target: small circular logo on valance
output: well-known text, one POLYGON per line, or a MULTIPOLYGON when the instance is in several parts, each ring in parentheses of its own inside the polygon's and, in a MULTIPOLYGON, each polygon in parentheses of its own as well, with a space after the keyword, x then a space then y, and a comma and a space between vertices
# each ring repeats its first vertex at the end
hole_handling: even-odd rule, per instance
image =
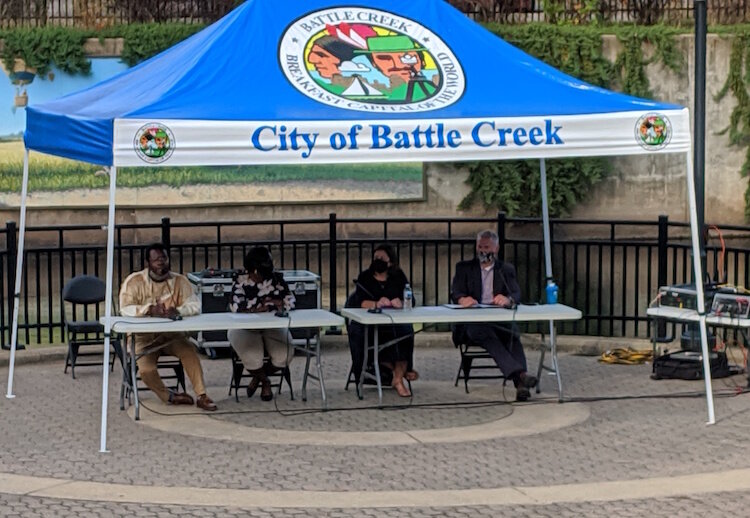
POLYGON ((640 146, 648 150, 658 150, 667 146, 671 140, 672 136, 672 128, 671 123, 667 117, 658 113, 647 113, 639 118, 635 126, 635 137, 640 146))
POLYGON ((137 154, 143 161, 152 164, 156 164, 164 162, 169 159, 173 152, 175 147, 175 139, 170 129, 164 125, 159 123, 150 123, 143 126, 136 132, 134 140, 134 147, 137 154))

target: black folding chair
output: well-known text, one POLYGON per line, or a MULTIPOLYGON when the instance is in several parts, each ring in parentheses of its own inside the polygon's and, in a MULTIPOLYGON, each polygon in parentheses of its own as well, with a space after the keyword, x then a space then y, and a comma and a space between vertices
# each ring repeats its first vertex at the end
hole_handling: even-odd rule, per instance
MULTIPOLYGON (((73 380, 75 376, 75 366, 90 366, 101 365, 103 360, 104 326, 97 320, 76 320, 77 306, 83 306, 84 319, 88 317, 90 305, 96 315, 96 306, 106 300, 106 283, 95 276, 87 275, 81 275, 73 278, 65 284, 62 294, 63 300, 73 305, 70 321, 63 311, 66 339, 68 347, 65 358, 65 364, 64 373, 70 367, 73 380), (87 361, 79 362, 79 357, 91 357, 94 356, 99 357, 98 361, 87 361), (91 350, 94 346, 98 350, 91 350), (90 350, 81 350, 85 348, 90 350)), ((122 350, 119 340, 113 337, 110 342, 114 352, 110 360, 110 369, 114 368, 115 357, 122 358, 122 350)))
POLYGON ((466 342, 461 342, 456 345, 460 352, 460 362, 458 371, 455 379, 454 386, 458 386, 459 380, 463 379, 465 387, 465 392, 469 394, 468 383, 469 379, 506 379, 490 354, 482 347, 478 345, 466 342))

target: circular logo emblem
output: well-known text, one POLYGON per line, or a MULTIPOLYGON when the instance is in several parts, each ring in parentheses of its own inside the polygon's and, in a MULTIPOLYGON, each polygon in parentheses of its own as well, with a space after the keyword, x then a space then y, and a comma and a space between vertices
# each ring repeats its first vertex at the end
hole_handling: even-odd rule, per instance
POLYGON ((655 113, 649 113, 640 117, 637 122, 635 128, 635 137, 637 142, 644 148, 648 150, 657 150, 666 147, 670 142, 672 135, 672 130, 671 123, 667 117, 661 114, 655 113))
POLYGON ((175 145, 175 140, 171 130, 162 124, 158 123, 150 123, 141 127, 136 133, 134 140, 134 147, 137 154, 142 160, 148 163, 155 164, 161 163, 167 160, 172 155, 175 145))
POLYGON ((455 103, 463 95, 466 83, 462 67, 448 46, 433 32, 414 21, 385 11, 356 7, 337 7, 309 13, 288 26, 281 38, 279 50, 280 65, 289 82, 303 94, 319 102, 340 108, 371 112, 418 112, 438 109, 455 103))

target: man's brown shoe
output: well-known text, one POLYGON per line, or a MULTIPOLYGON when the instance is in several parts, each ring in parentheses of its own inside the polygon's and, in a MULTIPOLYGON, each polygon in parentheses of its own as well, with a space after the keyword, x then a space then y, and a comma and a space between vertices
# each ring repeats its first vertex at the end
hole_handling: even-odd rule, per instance
POLYGON ((205 394, 201 394, 197 399, 196 406, 206 411, 216 411, 217 407, 215 403, 205 394))
POLYGON ((185 393, 170 393, 169 399, 169 403, 175 405, 192 405, 194 402, 193 398, 189 395, 185 393))

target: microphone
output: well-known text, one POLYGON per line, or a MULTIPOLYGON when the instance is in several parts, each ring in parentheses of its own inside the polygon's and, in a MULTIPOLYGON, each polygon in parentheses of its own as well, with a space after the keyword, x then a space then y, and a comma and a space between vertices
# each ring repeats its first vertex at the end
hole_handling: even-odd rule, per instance
POLYGON ((511 288, 503 271, 503 263, 497 259, 495 266, 496 270, 500 275, 502 281, 506 291, 509 294, 505 296, 511 300, 511 306, 507 309, 515 309, 518 303, 519 302, 512 298, 511 293, 511 288))
MULTIPOLYGON (((358 279, 353 279, 353 283, 364 292, 368 296, 373 300, 377 302, 377 298, 368 290, 360 283, 358 279)), ((375 307, 367 310, 368 313, 378 314, 382 313, 382 308, 375 307)))
POLYGON ((359 282, 358 278, 353 280, 353 284, 360 289, 365 292, 365 294, 369 296, 372 300, 376 300, 376 297, 359 282))

